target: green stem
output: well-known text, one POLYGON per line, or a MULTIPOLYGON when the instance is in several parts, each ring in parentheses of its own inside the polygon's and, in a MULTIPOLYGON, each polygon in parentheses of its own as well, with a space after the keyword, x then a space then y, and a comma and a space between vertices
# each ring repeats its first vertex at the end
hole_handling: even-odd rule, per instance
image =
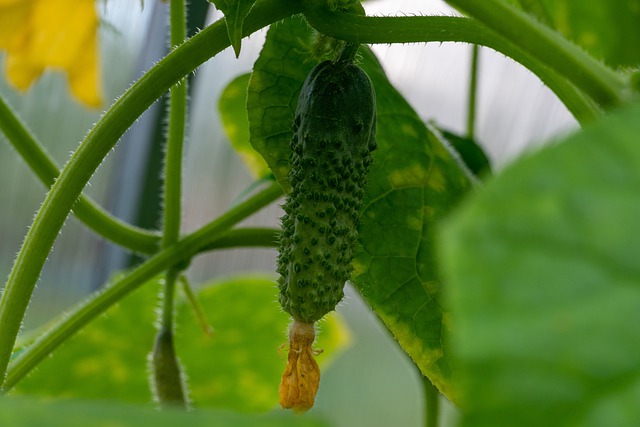
POLYGON ((306 8, 305 16, 312 27, 324 34, 343 40, 362 43, 383 43, 446 42, 464 42, 489 47, 517 61, 534 73, 553 91, 580 123, 592 121, 601 116, 601 111, 595 103, 568 80, 522 49, 475 20, 467 18, 440 16, 378 17, 365 17, 347 13, 335 12, 331 13, 322 8, 306 8))
MULTIPOLYGON (((157 99, 172 86, 202 63, 230 45, 224 20, 220 20, 206 28, 170 53, 145 74, 120 97, 91 130, 67 163, 42 204, 27 234, 13 266, 0 301, 0 378, 4 378, 14 344, 28 304, 43 266, 57 236, 73 206, 92 175, 128 127, 157 99)), ((296 0, 265 0, 256 4, 244 21, 244 35, 248 35, 269 24, 301 11, 296 0)))
POLYGON ((217 238, 204 248, 202 252, 207 251, 236 247, 259 247, 274 248, 278 246, 278 241, 280 237, 281 230, 272 228, 239 228, 231 230, 217 238))
MULTIPOLYGON (((187 81, 183 79, 170 89, 168 131, 165 159, 164 188, 164 207, 163 238, 162 243, 163 247, 167 247, 177 241, 180 235, 181 209, 182 164, 183 152, 183 145, 185 130, 187 95, 187 81)), ((171 49, 175 48, 185 41, 186 33, 186 13, 184 0, 171 0, 170 13, 170 23, 171 33, 170 37, 171 49)))
POLYGON ((213 336, 214 330, 212 326, 208 320, 204 309, 200 303, 189 282, 183 274, 180 278, 180 283, 182 284, 182 288, 185 295, 189 304, 193 311, 204 334, 208 336, 213 336))
POLYGON ((553 27, 553 23, 550 15, 544 3, 539 0, 519 0, 520 5, 522 9, 539 20, 541 23, 550 27, 553 27))
MULTIPOLYGON (((115 243, 134 251, 148 254, 156 252, 159 248, 160 238, 158 233, 131 226, 114 217, 102 209, 92 200, 82 194, 72 210, 78 219, 99 234, 115 243)), ((9 142, 45 186, 50 187, 55 181, 58 176, 59 168, 43 147, 11 108, 0 93, 0 129, 5 135, 9 142)))
POLYGON ((586 52, 563 37, 559 33, 540 23, 521 10, 502 0, 447 0, 448 3, 477 19, 493 30, 560 74, 568 79, 604 107, 610 107, 623 104, 628 94, 629 89, 622 77, 586 52))
MULTIPOLYGON (((168 129, 167 141, 165 155, 163 221, 162 249, 166 249, 179 240, 180 233, 182 204, 181 199, 183 147, 184 143, 187 101, 187 80, 184 78, 170 89, 168 129)), ((182 370, 177 358, 173 340, 174 326, 174 306, 176 282, 180 273, 178 267, 174 266, 166 270, 162 296, 162 304, 159 329, 151 356, 152 364, 152 387, 160 406, 174 406, 187 407, 186 394, 186 384, 183 378, 182 370)), ((185 0, 170 0, 170 49, 174 49, 185 41, 186 35, 186 7, 185 0)))
POLYGON ((467 123, 467 137, 473 140, 475 132, 475 122, 477 102, 478 69, 479 51, 479 45, 473 45, 470 76, 468 108, 467 123))
POLYGON ((422 378, 423 382, 423 386, 425 402, 425 427, 438 427, 439 409, 439 391, 432 383, 428 378, 423 376, 422 378))
POLYGON ((360 46, 360 44, 356 43, 346 42, 337 60, 339 62, 353 63, 360 46))
POLYGON ((11 362, 2 391, 7 392, 27 374, 61 344, 99 315, 133 291, 166 269, 189 260, 195 255, 211 245, 218 236, 224 236, 229 228, 282 196, 282 187, 274 182, 271 186, 234 207, 209 224, 179 240, 176 244, 162 250, 119 280, 96 294, 73 310, 58 323, 36 340, 11 362))

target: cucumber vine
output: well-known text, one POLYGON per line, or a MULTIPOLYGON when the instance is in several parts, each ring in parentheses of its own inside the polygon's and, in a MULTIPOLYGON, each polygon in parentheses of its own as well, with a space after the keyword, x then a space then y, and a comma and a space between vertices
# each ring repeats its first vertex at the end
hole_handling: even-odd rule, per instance
MULTIPOLYGON (((301 412, 312 407, 319 381, 319 370, 314 358, 315 324, 342 300, 344 283, 366 267, 354 263, 363 204, 367 198, 367 176, 376 144, 376 97, 372 81, 358 64, 356 52, 364 44, 462 42, 475 45, 467 128, 473 139, 478 45, 494 49, 527 67, 551 89, 581 124, 596 121, 614 108, 623 107, 638 98, 638 72, 622 74, 606 65, 553 29, 547 12, 539 8, 519 8, 503 0, 447 0, 468 16, 366 16, 359 0, 238 0, 225 2, 224 8, 240 6, 247 12, 233 18, 234 31, 228 32, 226 19, 220 19, 187 40, 185 25, 187 7, 184 0, 171 0, 170 52, 118 98, 93 127, 61 170, 27 126, 0 96, 0 130, 44 185, 51 187, 31 225, 9 275, 0 302, 0 373, 2 393, 8 392, 54 350, 100 314, 157 275, 165 275, 157 340, 150 358, 152 386, 161 405, 188 406, 189 391, 174 347, 175 285, 185 267, 199 253, 233 247, 278 246, 279 299, 283 309, 293 317, 288 362, 280 388, 281 405, 301 412), (334 57, 313 67, 300 91, 291 138, 288 183, 275 182, 189 235, 180 235, 183 146, 187 116, 187 75, 232 44, 239 54, 239 28, 245 37, 282 20, 298 15, 315 31, 316 43, 308 55, 311 61, 334 57), (45 262, 67 217, 72 213, 92 230, 122 247, 150 257, 114 283, 95 293, 18 353, 13 350, 29 303, 45 262), (161 231, 137 228, 111 216, 81 192, 121 136, 148 107, 169 90, 169 121, 165 156, 163 222, 161 231), (291 188, 284 205, 283 232, 270 228, 234 228, 239 222, 280 198, 289 183, 291 188)), ((437 425, 437 391, 427 377, 423 379, 431 415, 427 425, 437 425)), ((393 184, 428 174, 417 165, 410 176, 388 177, 393 184)))

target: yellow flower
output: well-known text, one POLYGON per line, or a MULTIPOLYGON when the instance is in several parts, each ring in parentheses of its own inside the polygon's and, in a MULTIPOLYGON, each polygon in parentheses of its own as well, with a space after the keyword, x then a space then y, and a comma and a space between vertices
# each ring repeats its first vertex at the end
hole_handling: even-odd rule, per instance
POLYGON ((103 101, 99 74, 97 29, 98 23, 95 0, 0 0, 0 49, 6 50, 5 66, 7 79, 12 85, 21 90, 25 90, 49 67, 59 69, 67 73, 71 92, 80 101, 89 107, 99 107, 103 101))

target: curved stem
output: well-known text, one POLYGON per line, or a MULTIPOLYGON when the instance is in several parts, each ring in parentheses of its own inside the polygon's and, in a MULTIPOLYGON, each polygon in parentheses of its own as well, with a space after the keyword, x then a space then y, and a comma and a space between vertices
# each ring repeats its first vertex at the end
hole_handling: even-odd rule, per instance
MULTIPOLYGON (((32 224, 15 261, 0 301, 0 378, 4 378, 13 346, 34 288, 45 261, 66 218, 91 176, 128 127, 158 98, 169 88, 205 61, 230 45, 225 24, 222 20, 211 25, 170 53, 143 76, 121 96, 92 129, 68 162, 45 199, 32 224)), ((270 0, 256 3, 244 23, 244 34, 248 35, 278 20, 299 12, 299 6, 295 0, 270 0)))
POLYGON ((273 182, 271 186, 231 209, 207 225, 183 238, 173 245, 159 252, 112 285, 100 291, 73 310, 58 323, 36 340, 13 360, 8 370, 2 392, 6 393, 55 349, 92 320, 133 291, 163 271, 189 259, 211 245, 215 245, 215 239, 219 236, 224 236, 226 231, 235 224, 281 197, 283 193, 279 184, 273 182))
POLYGON ((447 0, 447 2, 474 17, 505 38, 511 41, 522 49, 528 52, 534 57, 568 79, 603 106, 608 107, 622 104, 625 100, 627 86, 622 77, 586 52, 563 37, 557 32, 531 18, 524 12, 501 0, 447 0))
POLYGON ((580 123, 586 123, 601 116, 601 112, 593 100, 588 97, 568 80, 508 40, 502 37, 479 22, 468 18, 441 16, 375 17, 365 17, 347 13, 337 12, 332 13, 322 8, 307 8, 304 12, 308 22, 318 31, 338 39, 354 42, 373 44, 428 42, 462 42, 489 47, 517 61, 534 73, 553 91, 580 123))
POLYGON ((519 0, 520 7, 526 12, 538 19, 541 23, 550 27, 553 27, 551 17, 544 3, 537 0, 519 0))
POLYGON ((276 248, 280 237, 281 230, 273 228, 241 228, 233 229, 221 235, 204 248, 203 247, 202 252, 236 247, 253 247, 276 248))
MULTIPOLYGON (((136 252, 148 254, 157 252, 160 242, 160 236, 157 232, 145 230, 128 224, 111 215, 86 196, 82 194, 74 206, 73 211, 77 218, 97 233, 117 244, 136 252)), ((0 129, 5 135, 9 142, 45 186, 50 187, 55 181, 58 176, 59 168, 36 138, 19 118, 0 94, 0 129)))

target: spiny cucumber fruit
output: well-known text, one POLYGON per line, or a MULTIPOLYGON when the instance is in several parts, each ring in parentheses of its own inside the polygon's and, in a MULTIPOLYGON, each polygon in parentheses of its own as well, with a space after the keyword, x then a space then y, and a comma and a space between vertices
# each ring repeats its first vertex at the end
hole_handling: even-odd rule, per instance
POLYGON ((284 310, 296 320, 307 323, 313 323, 335 308, 344 296, 343 288, 352 271, 351 263, 357 242, 357 229, 369 166, 372 161, 371 152, 376 148, 375 131, 376 123, 375 94, 371 81, 364 71, 354 64, 344 61, 336 62, 326 61, 313 68, 301 89, 293 127, 294 135, 291 141, 291 169, 289 176, 292 190, 285 203, 277 270, 279 274, 279 300, 284 310))
POLYGON ((372 160, 371 153, 376 147, 375 131, 376 125, 375 91, 367 74, 350 60, 324 61, 311 70, 301 89, 293 127, 294 135, 291 141, 291 169, 289 176, 292 189, 285 203, 277 270, 279 274, 279 300, 282 308, 294 318, 289 331, 289 349, 287 365, 279 388, 280 404, 297 412, 305 411, 313 405, 319 382, 320 372, 314 357, 315 322, 334 309, 344 296, 343 288, 352 271, 352 261, 357 241, 357 231, 368 170, 372 160))

